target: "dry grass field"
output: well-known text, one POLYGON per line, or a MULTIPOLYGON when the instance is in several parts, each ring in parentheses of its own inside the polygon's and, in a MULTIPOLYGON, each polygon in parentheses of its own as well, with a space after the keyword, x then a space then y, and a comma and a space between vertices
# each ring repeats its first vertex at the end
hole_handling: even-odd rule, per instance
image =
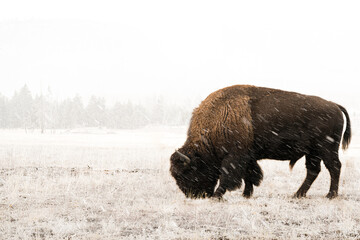
POLYGON ((59 130, 42 134, 36 131, 26 133, 20 130, 0 132, 0 239, 360 239, 360 139, 355 135, 348 151, 341 152, 342 170, 339 197, 331 201, 324 197, 329 189, 329 173, 323 165, 321 173, 304 199, 293 199, 292 195, 301 184, 305 176, 305 164, 302 158, 290 172, 287 162, 264 160, 259 162, 264 172, 264 179, 260 187, 256 187, 252 199, 243 199, 240 190, 225 194, 223 201, 186 199, 177 187, 169 172, 169 156, 174 150, 182 145, 185 139, 186 128, 175 128, 161 127, 136 130, 115 131, 94 129, 63 131, 59 130))

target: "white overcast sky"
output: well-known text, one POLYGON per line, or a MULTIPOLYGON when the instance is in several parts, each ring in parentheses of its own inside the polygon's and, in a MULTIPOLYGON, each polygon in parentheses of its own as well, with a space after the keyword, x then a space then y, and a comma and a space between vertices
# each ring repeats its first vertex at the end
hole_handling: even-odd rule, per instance
POLYGON ((15 90, 27 84, 32 92, 37 93, 50 86, 55 97, 71 97, 78 93, 85 97, 93 94, 119 100, 140 98, 160 94, 170 97, 197 96, 204 97, 215 89, 235 84, 250 84, 278 88, 329 97, 356 96, 360 89, 360 1, 193 1, 134 1, 92 1, 88 0, 28 1, 5 0, 0 2, 0 93, 10 97, 15 90))

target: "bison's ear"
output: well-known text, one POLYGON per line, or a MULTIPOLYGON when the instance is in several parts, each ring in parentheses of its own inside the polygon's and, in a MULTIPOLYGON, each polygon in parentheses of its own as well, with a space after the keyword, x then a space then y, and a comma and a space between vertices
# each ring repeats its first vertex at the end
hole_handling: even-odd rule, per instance
POLYGON ((174 151, 180 156, 180 158, 184 163, 184 165, 186 165, 190 164, 191 161, 189 157, 184 154, 183 154, 177 150, 174 151))

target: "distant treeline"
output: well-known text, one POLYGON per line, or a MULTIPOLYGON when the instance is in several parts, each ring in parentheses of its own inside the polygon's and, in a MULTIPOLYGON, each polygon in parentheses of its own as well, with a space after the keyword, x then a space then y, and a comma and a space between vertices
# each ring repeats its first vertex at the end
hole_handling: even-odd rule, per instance
POLYGON ((102 127, 120 129, 130 129, 143 127, 149 125, 186 125, 190 117, 191 109, 187 109, 178 105, 171 104, 167 104, 162 97, 155 98, 145 104, 135 104, 129 100, 125 103, 116 102, 112 107, 106 107, 105 99, 101 97, 92 96, 86 106, 79 95, 60 101, 54 100, 50 91, 44 94, 34 96, 26 85, 16 92, 10 99, 0 94, 0 128, 9 128, 40 129, 43 131, 47 129, 67 129, 83 127, 102 127))

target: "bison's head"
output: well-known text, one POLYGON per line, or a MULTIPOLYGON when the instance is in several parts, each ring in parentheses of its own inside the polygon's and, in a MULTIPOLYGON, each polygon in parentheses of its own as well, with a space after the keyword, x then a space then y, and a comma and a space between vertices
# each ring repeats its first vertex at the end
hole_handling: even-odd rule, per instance
POLYGON ((174 152, 170 158, 171 162, 170 170, 171 174, 175 179, 177 184, 182 191, 186 197, 193 198, 201 198, 210 197, 213 195, 215 186, 216 186, 218 178, 220 174, 218 167, 214 166, 214 161, 208 155, 204 155, 197 152, 193 153, 182 149, 174 152))

